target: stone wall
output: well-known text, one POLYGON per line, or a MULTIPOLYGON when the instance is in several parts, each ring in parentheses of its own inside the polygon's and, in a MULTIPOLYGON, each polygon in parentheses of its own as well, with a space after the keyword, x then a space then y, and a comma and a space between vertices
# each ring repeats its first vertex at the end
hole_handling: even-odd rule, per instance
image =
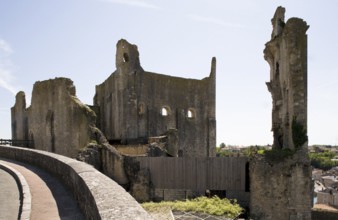
POLYGON ((21 139, 33 141, 35 148, 75 158, 78 153, 79 149, 83 148, 89 144, 91 140, 91 132, 90 128, 95 125, 95 113, 89 108, 78 100, 75 93, 75 88, 72 81, 66 78, 56 78, 52 80, 40 81, 35 83, 33 88, 31 106, 26 109, 25 102, 25 96, 23 92, 19 92, 16 97, 16 102, 12 110, 12 139, 21 139))
POLYGON ((272 118, 272 127, 274 142, 272 150, 266 152, 262 155, 256 155, 251 158, 250 165, 250 205, 251 217, 255 219, 270 220, 311 220, 311 209, 313 201, 313 186, 310 161, 307 154, 307 64, 307 37, 306 32, 308 28, 307 23, 298 18, 291 18, 285 24, 284 19, 285 8, 278 7, 272 20, 273 30, 270 41, 266 45, 264 52, 264 57, 270 65, 270 82, 267 83, 268 88, 271 93, 273 101, 272 118))
POLYGON ((127 143, 131 140, 161 135, 173 128, 178 130, 179 153, 183 156, 215 156, 216 136, 215 105, 215 95, 216 61, 213 57, 210 76, 201 80, 187 79, 148 72, 144 71, 140 64, 138 51, 136 46, 130 44, 125 40, 121 40, 117 43, 116 64, 116 71, 103 83, 96 87, 96 94, 94 100, 94 105, 99 106, 101 118, 100 123, 101 129, 106 136, 108 140, 119 140, 123 143, 127 143))
POLYGON ((122 185, 127 184, 128 180, 124 172, 124 164, 122 155, 116 149, 110 145, 103 134, 96 126, 96 114, 89 107, 85 105, 76 97, 75 88, 72 81, 66 78, 57 78, 34 83, 31 106, 26 109, 25 100, 25 93, 19 92, 16 97, 16 102, 12 110, 12 119, 13 139, 20 139, 33 141, 35 149, 47 151, 74 158, 75 157, 92 165, 122 185))
POLYGON ((12 126, 11 124, 12 130, 12 139, 15 140, 29 140, 28 131, 28 115, 26 107, 26 104, 25 93, 21 91, 17 93, 16 97, 15 106, 11 108, 11 116, 12 126))
POLYGON ((56 177, 70 190, 78 204, 86 219, 151 219, 147 212, 136 202, 134 198, 115 182, 106 176, 102 174, 88 164, 59 155, 44 151, 14 147, 0 146, 0 156, 6 158, 12 159, 30 164, 41 168, 45 170, 56 177))
POLYGON ((271 93, 273 101, 272 120, 272 129, 274 137, 274 142, 273 147, 278 148, 287 148, 292 149, 300 147, 307 141, 306 131, 307 125, 307 37, 306 32, 309 26, 302 19, 296 18, 290 18, 285 24, 284 19, 285 8, 278 7, 272 20, 273 30, 271 40, 266 45, 264 52, 264 57, 270 65, 270 82, 267 83, 268 88, 271 93))
POLYGON ((299 151, 291 157, 281 159, 280 161, 271 161, 268 157, 258 156, 251 161, 250 162, 250 206, 251 216, 253 219, 272 220, 311 220, 311 210, 313 198, 312 190, 313 184, 311 177, 312 169, 305 152, 299 151))

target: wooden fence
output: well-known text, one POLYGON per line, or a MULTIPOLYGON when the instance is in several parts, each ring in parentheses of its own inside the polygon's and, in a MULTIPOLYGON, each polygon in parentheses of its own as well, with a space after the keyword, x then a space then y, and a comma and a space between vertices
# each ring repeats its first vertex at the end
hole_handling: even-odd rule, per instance
POLYGON ((248 184, 248 161, 246 157, 198 158, 182 158, 160 157, 138 157, 137 159, 140 163, 140 168, 147 168, 150 170, 151 180, 155 188, 168 189, 179 189, 202 190, 208 189, 211 190, 227 190, 246 191, 248 184))

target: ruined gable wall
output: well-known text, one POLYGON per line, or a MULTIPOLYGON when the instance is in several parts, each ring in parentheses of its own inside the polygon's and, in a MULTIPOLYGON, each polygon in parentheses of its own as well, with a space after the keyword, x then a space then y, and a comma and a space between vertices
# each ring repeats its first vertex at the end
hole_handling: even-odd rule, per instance
POLYGON ((77 99, 75 95, 75 88, 72 81, 66 78, 54 78, 56 79, 37 82, 35 83, 33 88, 31 105, 28 110, 29 124, 29 135, 34 138, 34 145, 36 149, 44 150, 75 158, 79 149, 84 148, 90 141, 90 133, 89 129, 91 125, 95 125, 95 113, 77 99))
POLYGON ((139 54, 136 46, 129 44, 126 40, 121 40, 117 43, 116 64, 116 71, 103 83, 96 87, 96 94, 94 100, 94 105, 100 106, 101 118, 101 128, 109 140, 121 140, 126 143, 131 139, 142 138, 152 136, 161 135, 171 128, 177 128, 179 133, 180 146, 191 146, 191 149, 185 148, 185 156, 213 156, 216 142, 215 101, 215 60, 214 58, 210 77, 200 80, 185 79, 147 72, 143 71, 139 61, 139 54), (196 117, 193 119, 187 119, 187 111, 190 110, 196 117), (165 117, 160 114, 163 107, 168 111, 168 116, 165 117))
POLYGON ((117 43, 116 62, 116 71, 109 76, 102 84, 96 86, 96 93, 94 99, 94 105, 99 106, 101 118, 100 121, 100 128, 104 133, 108 140, 124 140, 138 138, 135 121, 137 121, 137 105, 135 85, 135 75, 143 70, 139 62, 139 55, 136 46, 129 44, 126 40, 121 40, 117 43))

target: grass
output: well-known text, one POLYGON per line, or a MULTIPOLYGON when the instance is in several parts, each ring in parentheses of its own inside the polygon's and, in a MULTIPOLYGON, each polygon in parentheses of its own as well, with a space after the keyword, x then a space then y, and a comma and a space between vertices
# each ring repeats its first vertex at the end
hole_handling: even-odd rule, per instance
POLYGON ((146 210, 150 212, 155 212, 165 208, 169 206, 172 210, 189 212, 197 212, 206 213, 212 215, 229 217, 230 218, 234 218, 238 216, 243 212, 243 208, 238 205, 236 201, 231 201, 225 198, 221 200, 219 197, 215 196, 211 198, 208 198, 204 196, 200 197, 191 200, 179 201, 163 201, 159 203, 150 202, 142 204, 142 207, 146 210))

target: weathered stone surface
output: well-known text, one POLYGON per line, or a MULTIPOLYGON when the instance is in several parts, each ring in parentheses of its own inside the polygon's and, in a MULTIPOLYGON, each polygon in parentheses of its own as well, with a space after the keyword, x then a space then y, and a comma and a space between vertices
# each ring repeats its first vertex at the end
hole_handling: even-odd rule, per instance
POLYGON ((127 184, 128 181, 124 173, 123 158, 108 142, 104 135, 96 126, 96 116, 95 112, 85 105, 76 97, 75 88, 72 81, 66 78, 56 78, 49 80, 36 82, 33 89, 31 106, 26 109, 25 100, 25 96, 23 92, 18 93, 15 105, 12 109, 13 139, 33 140, 35 149, 46 150, 44 151, 53 152, 70 157, 75 157, 92 165, 103 172, 116 181, 121 184, 127 184))
POLYGON ((182 156, 215 156, 216 137, 215 98, 216 61, 213 57, 210 76, 201 80, 187 79, 148 72, 144 71, 140 64, 138 51, 136 46, 130 44, 125 40, 121 40, 117 43, 116 64, 116 71, 103 83, 96 87, 96 94, 94 98, 94 105, 99 106, 100 112, 100 128, 108 140, 116 141, 117 140, 122 143, 126 143, 136 139, 162 135, 172 128, 177 129, 178 133, 178 150, 182 156))
POLYGON ((144 209, 137 203, 133 197, 114 181, 99 172, 89 165, 79 161, 59 155, 44 151, 22 148, 18 147, 16 148, 5 146, 0 146, 0 156, 3 157, 20 161, 42 168, 59 179, 70 191, 78 202, 80 208, 87 219, 141 219, 147 220, 152 219, 144 209))
POLYGON ((102 170, 102 166, 101 151, 102 150, 101 146, 93 143, 87 145, 86 148, 80 151, 77 156, 76 159, 80 161, 85 162, 93 166, 98 170, 102 170))
POLYGON ((25 109, 23 92, 18 93, 15 105, 12 109, 12 117, 13 125, 24 122, 22 126, 13 126, 13 139, 22 138, 32 140, 35 148, 60 154, 71 157, 75 157, 80 149, 86 146, 90 141, 90 126, 95 126, 95 113, 79 101, 75 95, 75 88, 72 81, 66 78, 54 78, 56 79, 36 82, 33 89, 31 105, 28 109, 25 109))
POLYGON ((270 162, 266 160, 266 158, 258 156, 253 160, 250 161, 250 205, 251 216, 253 219, 268 220, 311 220, 312 192, 313 184, 311 178, 311 173, 312 169, 305 152, 301 150, 296 152, 292 157, 287 158, 280 162, 270 162))
POLYGON ((128 179, 125 172, 124 161, 124 157, 113 147, 108 144, 104 144, 101 152, 102 164, 102 169, 103 173, 119 183, 120 185, 124 185, 128 184, 128 179))
POLYGON ((11 108, 12 131, 12 139, 15 140, 29 140, 28 133, 28 116, 27 112, 26 105, 25 93, 21 91, 17 93, 16 98, 15 104, 16 105, 11 108))
POLYGON ((270 65, 270 82, 267 83, 268 88, 271 93, 273 101, 272 122, 272 129, 274 137, 273 148, 288 148, 292 149, 301 147, 308 142, 306 133, 307 125, 307 37, 306 32, 309 26, 302 19, 296 18, 291 18, 284 24, 284 17, 285 9, 282 7, 278 7, 272 21, 273 28, 272 39, 267 43, 264 52, 264 57, 270 65), (293 128, 299 126, 298 132, 293 128), (301 140, 295 140, 296 135, 301 140))
POLYGON ((127 176, 129 180, 129 192, 137 201, 142 202, 150 201, 152 198, 153 191, 152 186, 150 175, 151 175, 149 169, 142 168, 141 170, 140 166, 140 162, 135 159, 135 157, 127 157, 129 156, 125 157, 125 169, 127 176))
POLYGON ((165 134, 167 138, 166 141, 166 149, 167 153, 171 156, 176 157, 178 156, 179 145, 178 130, 176 129, 169 129, 165 134))
POLYGON ((151 185, 152 187, 150 176, 151 175, 149 170, 145 169, 141 169, 137 174, 131 183, 132 183, 129 190, 130 193, 137 201, 142 202, 150 201, 152 193, 151 192, 151 185))
POLYGON ((273 29, 272 38, 266 45, 264 52, 264 57, 270 65, 270 82, 267 83, 268 88, 271 93, 273 101, 272 118, 272 129, 274 136, 274 142, 272 151, 268 152, 264 155, 257 155, 252 158, 250 162, 250 205, 251 217, 255 219, 268 220, 311 220, 312 194, 313 185, 311 177, 311 167, 309 159, 307 155, 307 136, 306 132, 307 124, 307 38, 306 31, 308 28, 307 23, 298 18, 291 18, 284 24, 284 18, 285 8, 278 7, 272 21, 273 29))
POLYGON ((136 202, 134 198, 115 182, 106 176, 99 172, 89 165, 79 161, 59 155, 48 152, 30 149, 20 148, 16 148, 5 146, 0 146, 0 155, 3 157, 20 161, 42 168, 59 179, 73 194, 74 198, 78 201, 79 207, 87 219, 151 219, 147 212, 136 202))

